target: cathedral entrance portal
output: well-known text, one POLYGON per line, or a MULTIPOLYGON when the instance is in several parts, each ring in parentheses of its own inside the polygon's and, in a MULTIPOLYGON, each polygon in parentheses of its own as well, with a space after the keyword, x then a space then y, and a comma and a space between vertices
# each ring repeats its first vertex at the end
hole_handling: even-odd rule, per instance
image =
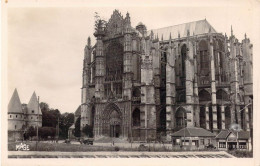
POLYGON ((120 135, 120 125, 110 125, 110 137, 114 137, 118 138, 120 135))
POLYGON ((122 118, 121 113, 118 107, 114 104, 111 104, 107 106, 107 108, 103 111, 105 111, 104 114, 105 126, 103 127, 107 130, 104 130, 104 135, 111 137, 116 137, 116 138, 120 137, 121 133, 121 128, 122 118))

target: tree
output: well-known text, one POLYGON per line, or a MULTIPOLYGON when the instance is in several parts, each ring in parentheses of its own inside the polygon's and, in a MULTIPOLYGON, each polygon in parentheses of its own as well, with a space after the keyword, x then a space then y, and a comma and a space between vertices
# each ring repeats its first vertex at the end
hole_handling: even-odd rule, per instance
POLYGON ((45 107, 43 107, 42 112, 42 126, 45 127, 56 127, 56 126, 58 123, 58 117, 59 119, 61 115, 59 110, 57 109, 51 109, 49 110, 45 107))
POLYGON ((75 123, 75 129, 74 136, 76 137, 80 137, 81 135, 80 130, 81 116, 79 116, 75 123))
POLYGON ((39 130, 39 136, 44 139, 48 138, 49 135, 53 140, 54 138, 56 133, 56 129, 53 127, 40 127, 39 130))
POLYGON ((95 17, 94 15, 95 21, 95 25, 94 23, 95 27, 95 31, 98 31, 99 28, 105 28, 107 24, 107 20, 106 22, 102 17, 102 20, 97 12, 95 12, 95 17))
POLYGON ((47 103, 43 102, 42 102, 38 105, 40 105, 40 109, 43 110, 49 111, 50 109, 49 110, 49 105, 47 103))
POLYGON ((32 126, 30 126, 27 132, 27 136, 31 138, 31 140, 33 136, 36 136, 36 131, 34 127, 32 126))
POLYGON ((93 127, 87 124, 85 124, 87 125, 83 127, 82 132, 87 136, 92 138, 93 136, 93 127))
POLYGON ((74 113, 65 113, 61 115, 59 123, 60 133, 59 131, 59 136, 63 138, 67 138, 68 136, 68 131, 70 127, 74 122, 74 113))

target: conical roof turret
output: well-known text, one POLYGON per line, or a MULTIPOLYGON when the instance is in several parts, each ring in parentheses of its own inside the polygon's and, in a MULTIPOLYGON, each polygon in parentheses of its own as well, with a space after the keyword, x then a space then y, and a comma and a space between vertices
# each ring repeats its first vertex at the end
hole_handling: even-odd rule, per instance
POLYGON ((43 114, 42 113, 38 103, 38 101, 35 91, 32 95, 30 100, 27 106, 28 108, 28 113, 30 114, 34 114, 32 113, 37 114, 38 112, 39 109, 39 115, 43 114))
POLYGON ((23 113, 22 108, 21 102, 18 94, 17 89, 15 89, 8 105, 8 113, 23 113))

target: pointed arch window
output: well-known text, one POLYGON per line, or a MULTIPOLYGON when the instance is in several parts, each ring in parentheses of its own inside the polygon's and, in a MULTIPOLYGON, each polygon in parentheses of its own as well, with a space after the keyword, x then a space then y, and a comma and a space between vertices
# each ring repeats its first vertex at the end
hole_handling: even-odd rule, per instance
POLYGON ((176 121, 176 127, 182 127, 182 128, 187 126, 187 116, 186 112, 184 108, 179 108, 176 113, 175 115, 176 121))
POLYGON ((187 48, 185 44, 184 44, 181 49, 181 70, 180 68, 181 72, 180 70, 181 74, 181 86, 185 86, 186 69, 185 62, 186 58, 187 54, 186 56, 187 50, 187 48))
POLYGON ((208 47, 206 41, 202 40, 199 44, 200 60, 200 69, 203 70, 208 70, 210 66, 208 65, 210 65, 209 60, 208 51, 208 47))

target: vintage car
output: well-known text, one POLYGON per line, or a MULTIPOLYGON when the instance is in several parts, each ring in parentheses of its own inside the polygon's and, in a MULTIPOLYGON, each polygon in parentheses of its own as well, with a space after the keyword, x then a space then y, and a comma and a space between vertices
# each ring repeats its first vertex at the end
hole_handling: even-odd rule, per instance
POLYGON ((86 138, 88 137, 80 139, 80 143, 82 144, 93 145, 93 143, 94 139, 92 138, 86 138))

